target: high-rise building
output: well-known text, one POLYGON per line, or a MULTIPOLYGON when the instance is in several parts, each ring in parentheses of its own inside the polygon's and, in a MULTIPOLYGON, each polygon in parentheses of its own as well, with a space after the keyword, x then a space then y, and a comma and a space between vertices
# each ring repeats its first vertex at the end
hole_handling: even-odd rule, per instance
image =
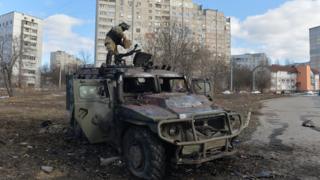
POLYGON ((310 63, 311 67, 317 69, 319 72, 320 70, 320 26, 316 27, 309 29, 310 45, 310 63))
MULTIPOLYGON (((40 87, 40 69, 42 57, 42 19, 37 18, 23 13, 15 12, 11 12, 0 16, 0 37, 11 37, 8 39, 19 41, 20 51, 21 49, 22 54, 17 61, 15 66, 13 70, 14 79, 13 80, 14 83, 21 82, 21 86, 34 87, 40 87)), ((8 51, 12 53, 12 45, 7 46, 8 51)), ((12 43, 15 41, 11 41, 12 43)))
POLYGON ((153 33, 155 33, 162 27, 170 25, 170 23, 178 23, 189 28, 194 41, 207 48, 212 52, 213 55, 222 56, 229 60, 231 52, 230 18, 226 18, 223 13, 216 10, 207 9, 203 9, 202 6, 193 3, 192 0, 96 0, 96 4, 97 8, 96 13, 96 27, 95 60, 96 66, 100 66, 105 61, 107 52, 104 44, 104 40, 107 32, 114 26, 122 22, 128 23, 131 27, 127 35, 135 43, 143 44, 144 38, 153 33))
POLYGON ((263 65, 267 66, 269 63, 269 59, 265 53, 256 53, 254 54, 248 54, 236 55, 232 55, 232 59, 231 57, 233 63, 238 66, 250 69, 251 70, 252 70, 257 67, 263 65))
POLYGON ((74 72, 79 66, 83 64, 83 62, 78 58, 73 55, 67 53, 63 51, 58 51, 54 52, 51 52, 50 57, 50 66, 51 70, 58 68, 61 68, 61 70, 66 72, 67 73, 74 72))

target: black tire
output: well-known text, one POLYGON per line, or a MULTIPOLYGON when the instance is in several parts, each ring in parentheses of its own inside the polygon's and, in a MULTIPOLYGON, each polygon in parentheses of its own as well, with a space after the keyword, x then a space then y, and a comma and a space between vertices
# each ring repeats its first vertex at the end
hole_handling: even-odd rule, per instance
POLYGON ((127 167, 132 174, 137 177, 142 179, 155 180, 159 180, 163 178, 165 174, 166 155, 164 146, 158 138, 154 136, 154 134, 147 129, 143 128, 130 128, 125 134, 123 141, 123 151, 125 160, 127 167))

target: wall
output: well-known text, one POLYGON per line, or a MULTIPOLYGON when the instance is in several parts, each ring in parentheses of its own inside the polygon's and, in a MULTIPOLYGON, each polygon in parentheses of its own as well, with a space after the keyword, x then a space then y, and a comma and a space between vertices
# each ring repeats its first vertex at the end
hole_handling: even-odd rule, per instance
POLYGON ((309 65, 300 65, 302 66, 297 66, 296 69, 298 70, 297 85, 298 83, 297 90, 300 91, 308 91, 313 90, 311 84, 311 69, 309 65))
POLYGON ((292 91, 296 91, 296 86, 297 74, 295 73, 290 73, 286 71, 278 71, 276 72, 272 72, 271 75, 271 86, 270 90, 274 92, 289 91, 294 92, 292 91))

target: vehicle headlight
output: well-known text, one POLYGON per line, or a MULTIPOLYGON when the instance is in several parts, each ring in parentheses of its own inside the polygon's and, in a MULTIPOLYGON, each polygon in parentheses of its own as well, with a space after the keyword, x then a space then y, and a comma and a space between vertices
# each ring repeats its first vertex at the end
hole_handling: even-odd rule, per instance
POLYGON ((179 134, 179 130, 178 126, 172 126, 168 128, 168 135, 171 136, 177 136, 179 134))
POLYGON ((179 114, 179 119, 186 119, 187 118, 187 114, 179 114))

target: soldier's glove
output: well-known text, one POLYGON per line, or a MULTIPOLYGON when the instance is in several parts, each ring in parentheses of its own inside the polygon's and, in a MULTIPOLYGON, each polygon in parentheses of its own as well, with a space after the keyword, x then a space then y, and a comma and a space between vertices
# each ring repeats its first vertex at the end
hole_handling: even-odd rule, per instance
POLYGON ((132 43, 129 39, 125 38, 123 38, 123 46, 125 49, 129 49, 132 45, 132 43))

